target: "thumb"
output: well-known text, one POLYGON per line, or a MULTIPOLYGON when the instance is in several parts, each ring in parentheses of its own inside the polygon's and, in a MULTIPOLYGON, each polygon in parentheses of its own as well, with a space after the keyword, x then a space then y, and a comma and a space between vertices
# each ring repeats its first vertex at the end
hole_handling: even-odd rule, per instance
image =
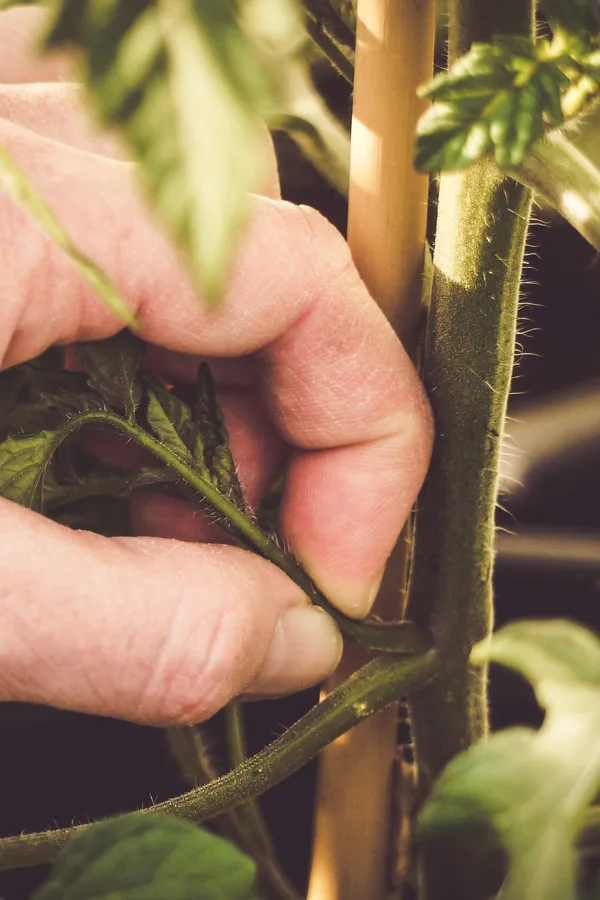
POLYGON ((153 538, 105 538, 95 534, 72 531, 5 500, 0 500, 0 569, 3 575, 0 591, 0 700, 28 701, 156 725, 189 724, 207 719, 238 694, 294 692, 322 680, 337 666, 342 641, 333 622, 323 612, 308 605, 302 591, 267 561, 238 548, 215 545, 188 544, 153 538))

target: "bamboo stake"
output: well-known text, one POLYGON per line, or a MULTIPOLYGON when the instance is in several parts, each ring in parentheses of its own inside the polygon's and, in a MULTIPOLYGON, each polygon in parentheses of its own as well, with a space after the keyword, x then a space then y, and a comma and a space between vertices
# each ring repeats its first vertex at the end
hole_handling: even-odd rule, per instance
MULTIPOLYGON (((430 79, 433 69, 435 22, 435 0, 359 0, 352 132, 348 237, 355 261, 363 280, 409 350, 413 350, 420 315, 428 184, 427 178, 416 173, 412 165, 412 144, 417 121, 423 110, 423 102, 416 96, 416 87, 430 79)), ((381 900, 386 888, 386 867, 390 842, 390 817, 397 734, 397 704, 340 738, 322 753, 319 769, 314 844, 308 900, 381 900)), ((406 576, 407 543, 402 538, 388 570, 375 610, 386 618, 398 617, 402 613, 406 576)), ((329 691, 365 661, 365 653, 354 647, 347 650, 339 670, 326 686, 329 691)))

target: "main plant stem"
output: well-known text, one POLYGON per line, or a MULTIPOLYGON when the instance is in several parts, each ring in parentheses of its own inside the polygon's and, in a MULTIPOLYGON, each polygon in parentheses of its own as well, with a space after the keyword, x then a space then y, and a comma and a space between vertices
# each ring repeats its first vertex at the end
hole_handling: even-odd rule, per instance
MULTIPOLYGON (((426 226, 428 181, 412 167, 412 139, 425 102, 417 96, 417 87, 432 76, 435 23, 435 0, 358 0, 350 179, 348 239, 356 265, 371 294, 412 352, 418 323, 422 315, 421 298, 426 226)), ((382 900, 388 883, 392 799, 397 752, 398 712, 396 704, 333 743, 322 754, 319 767, 309 900, 382 900)), ((404 534, 389 567, 374 610, 386 619, 403 618, 407 547, 404 534)), ((333 688, 367 659, 361 648, 348 647, 340 668, 326 688, 333 688)))
MULTIPOLYGON (((416 546, 409 601, 410 616, 430 628, 442 659, 442 679, 412 697, 412 713, 421 791, 425 793, 450 759, 487 734, 487 672, 468 665, 472 644, 490 634, 493 616, 492 593, 493 538, 499 450, 512 371, 518 299, 531 196, 525 188, 499 175, 491 162, 484 161, 465 172, 442 176, 434 261, 434 279, 424 358, 424 375, 435 412, 437 437, 431 468, 420 499, 416 523, 416 546)), ((533 33, 533 9, 530 0, 453 0, 450 13, 450 50, 453 57, 463 54, 475 40, 489 40, 495 33, 533 33)), ((429 846, 422 855, 422 898, 444 900, 449 897, 481 900, 476 881, 464 861, 429 846)))

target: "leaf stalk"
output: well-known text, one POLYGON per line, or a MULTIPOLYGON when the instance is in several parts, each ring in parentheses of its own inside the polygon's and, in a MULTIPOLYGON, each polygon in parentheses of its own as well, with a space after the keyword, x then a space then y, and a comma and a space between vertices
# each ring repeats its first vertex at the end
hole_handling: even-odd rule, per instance
MULTIPOLYGON (((298 721, 281 737, 231 772, 201 787, 142 811, 147 814, 165 813, 198 822, 203 822, 230 810, 267 791, 302 767, 330 742, 394 701, 400 695, 410 694, 438 675, 438 658, 436 652, 430 650, 420 655, 407 658, 390 655, 384 655, 369 663, 298 721)), ((91 826, 83 825, 70 828, 0 839, 0 869, 11 869, 51 863, 66 842, 91 826)))

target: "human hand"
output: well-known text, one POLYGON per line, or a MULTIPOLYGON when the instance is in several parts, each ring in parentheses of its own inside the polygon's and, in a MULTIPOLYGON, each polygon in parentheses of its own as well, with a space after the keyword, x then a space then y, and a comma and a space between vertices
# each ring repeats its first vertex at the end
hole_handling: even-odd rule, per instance
MULTIPOLYGON (((282 536, 329 599, 350 615, 364 616, 371 607, 384 566, 425 475, 431 444, 431 415, 409 358, 358 277, 344 240, 317 212, 266 197, 253 196, 251 220, 231 270, 225 300, 215 313, 204 309, 178 258, 136 193, 133 166, 106 154, 118 154, 118 141, 93 132, 81 110, 75 85, 0 86, 0 141, 5 144, 84 252, 106 269, 139 317, 150 366, 169 379, 193 382, 199 359, 210 359, 231 436, 232 447, 250 505, 255 505, 284 465, 286 480, 280 522, 282 536)), ((132 520, 137 538, 109 538, 70 530, 0 499, 0 699, 30 701, 155 724, 182 724, 206 719, 238 694, 293 692, 321 680, 337 665, 341 647, 338 632, 326 613, 309 606, 301 590, 268 562, 239 548, 214 543, 214 534, 191 507, 177 500, 142 493, 132 499, 132 520)), ((3 326, 0 330, 0 369, 31 359, 52 345, 110 337, 122 326, 81 279, 69 260, 0 191, 0 276, 3 287, 3 326)), ((17 19, 8 12, 0 18, 0 57, 17 19)), ((21 61, 20 78, 35 82, 39 63, 21 61)), ((276 170, 273 166, 267 193, 276 193, 276 170)), ((65 63, 55 59, 55 75, 65 63)))

